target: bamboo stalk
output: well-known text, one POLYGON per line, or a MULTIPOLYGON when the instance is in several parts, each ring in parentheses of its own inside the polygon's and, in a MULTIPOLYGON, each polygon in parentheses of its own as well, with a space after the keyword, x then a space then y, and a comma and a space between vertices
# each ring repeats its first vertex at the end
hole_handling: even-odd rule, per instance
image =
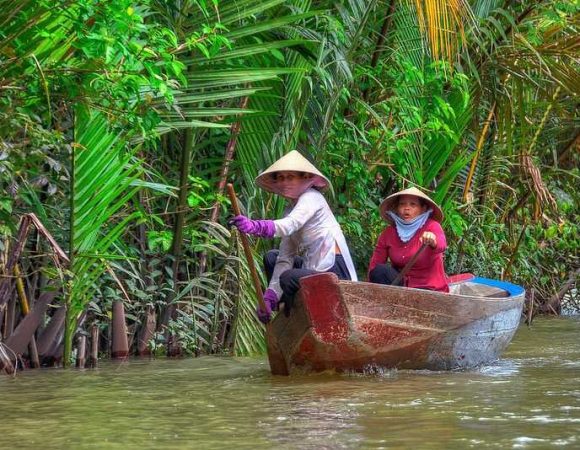
POLYGON ((557 314, 556 310, 560 310, 562 300, 566 293, 575 285, 577 281, 580 276, 580 267, 570 273, 568 278, 566 282, 561 286, 557 293, 550 298, 546 304, 542 309, 545 310, 551 309, 551 311, 557 314))
POLYGON ((562 165, 566 161, 570 154, 571 150, 575 150, 576 152, 580 151, 580 132, 578 132, 571 142, 567 145, 565 149, 559 156, 557 161, 557 165, 558 167, 562 165))
POLYGON ((156 315, 155 310, 153 306, 149 305, 146 312, 145 317, 144 323, 143 323, 139 334, 137 346, 137 354, 140 356, 147 356, 151 354, 151 352, 148 346, 149 341, 153 338, 155 332, 156 322, 156 315))
MULTIPOLYGON (((154 305, 147 305, 144 318, 142 319, 140 328, 137 332, 137 355, 142 356, 147 356, 151 354, 148 344, 153 337, 156 329, 157 321, 156 311, 154 305)), ((140 255, 140 271, 145 283, 146 289, 153 284, 150 274, 151 270, 148 266, 148 259, 146 251, 147 247, 146 229, 144 222, 138 225, 138 244, 140 255)), ((143 191, 139 191, 139 202, 144 209, 149 213, 151 212, 149 206, 148 198, 145 196, 143 191)))
POLYGON ((31 367, 35 368, 39 368, 41 367, 40 362, 40 360, 35 336, 32 336, 31 341, 29 345, 30 359, 31 367))
POLYGON ((89 366, 96 369, 98 362, 99 337, 99 329, 97 325, 93 325, 91 329, 91 347, 89 359, 89 366))
MULTIPOLYGON (((174 287, 179 279, 179 267, 182 254, 182 245, 183 231, 185 223, 185 214, 188 209, 187 202, 187 197, 189 189, 189 177, 191 153, 193 148, 193 131, 189 128, 185 133, 184 144, 181 152, 180 165, 180 177, 178 199, 175 214, 175 220, 173 230, 173 237, 171 249, 171 254, 173 257, 171 278, 172 276, 174 287)), ((177 307, 173 302, 175 295, 175 289, 171 289, 167 294, 165 300, 165 308, 160 325, 166 326, 174 316, 177 307)))
POLYGON ((3 339, 5 340, 9 338, 13 334, 14 330, 15 322, 15 309, 16 301, 12 297, 6 306, 6 311, 4 327, 3 339))
MULTIPOLYGON (((18 294, 20 299, 21 311, 23 316, 27 316, 30 311, 29 304, 22 279, 20 269, 17 263, 14 268, 14 274, 16 278, 16 285, 18 294)), ((40 364, 37 347, 35 335, 33 334, 30 339, 29 346, 29 355, 31 366, 35 368, 39 368, 40 364)))
MULTIPOLYGON (((237 141, 241 128, 241 120, 238 120, 231 125, 231 135, 226 148, 223 162, 220 173, 220 178, 217 187, 217 196, 223 195, 228 179, 230 165, 234 158, 237 141)), ((210 215, 210 222, 216 222, 218 218, 221 204, 217 199, 212 207, 212 211, 210 215)), ((207 252, 204 250, 200 256, 198 274, 204 274, 207 263, 207 252)), ((242 109, 246 109, 249 101, 249 97, 243 97, 239 106, 242 109)))
POLYGON ((511 254, 508 262, 501 276, 501 280, 505 280, 508 276, 511 270, 512 265, 515 260, 515 257, 523 239, 525 232, 527 228, 527 222, 524 222, 523 226, 517 241, 511 254))
POLYGON ((125 319, 124 304, 120 301, 114 301, 112 311, 112 339, 111 358, 126 358, 129 353, 127 330, 125 319))
POLYGON ((17 291, 20 301, 21 312, 24 317, 30 312, 29 307, 28 301, 23 283, 19 266, 17 263, 14 267, 14 274, 16 281, 16 285, 17 291))
POLYGON ((84 334, 79 337, 78 341, 76 366, 79 368, 83 368, 85 367, 86 355, 86 337, 84 334))
POLYGON ((530 291, 530 296, 528 306, 527 317, 526 321, 529 328, 530 327, 532 322, 533 317, 534 301, 535 294, 535 290, 532 288, 530 291))
MULTIPOLYGON (((237 141, 241 128, 241 119, 232 124, 231 129, 231 136, 227 144, 223 162, 220 174, 220 179, 217 188, 218 195, 222 195, 226 187, 228 175, 229 175, 229 168, 234 158, 237 141)), ((214 222, 218 219, 220 204, 217 200, 213 207, 210 218, 210 222, 214 222)), ((249 101, 249 97, 243 97, 238 108, 242 109, 246 109, 249 101)))
POLYGON ((38 351, 43 364, 52 363, 54 362, 54 355, 60 343, 63 334, 63 330, 66 311, 65 307, 61 305, 53 314, 48 324, 39 335, 38 344, 38 351))
POLYGON ((3 331, 2 333, 3 328, 5 313, 6 309, 6 305, 1 305, 0 308, 0 338, 3 338, 3 331))
MULTIPOLYGON (((389 4, 388 11, 383 21, 373 52, 370 65, 371 69, 375 69, 383 52, 383 46, 394 15, 394 13, 396 2, 395 0, 390 0, 389 4)), ((362 97, 365 102, 367 102, 371 87, 367 86, 362 93, 362 97)))
POLYGON ((29 230, 31 220, 29 216, 27 214, 21 218, 17 237, 16 244, 11 250, 4 268, 4 272, 5 276, 0 277, 0 307, 9 301, 11 288, 11 278, 9 275, 13 274, 14 268, 24 248, 29 230))
POLYGON ((43 319, 49 304, 53 300, 56 295, 56 291, 49 291, 41 294, 30 313, 23 318, 10 336, 6 339, 5 343, 12 351, 18 355, 24 353, 35 331, 37 330, 43 319))
MULTIPOLYGON (((70 179, 71 195, 69 195, 69 208, 70 212, 69 223, 69 257, 71 270, 73 270, 76 255, 75 248, 75 208, 75 199, 74 190, 76 175, 76 159, 77 147, 73 144, 70 159, 70 179)), ((74 321, 74 316, 72 312, 72 288, 64 296, 65 300, 64 304, 65 310, 63 364, 65 368, 69 366, 72 349, 73 331, 70 326, 74 321)), ((78 116, 73 109, 73 136, 77 135, 78 116)))

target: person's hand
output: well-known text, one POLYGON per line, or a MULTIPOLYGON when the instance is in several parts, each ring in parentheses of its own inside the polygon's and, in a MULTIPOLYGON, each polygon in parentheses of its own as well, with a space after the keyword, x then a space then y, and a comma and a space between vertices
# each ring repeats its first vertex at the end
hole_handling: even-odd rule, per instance
POLYGON ((253 220, 243 215, 239 215, 230 220, 230 224, 236 226, 242 233, 253 235, 264 238, 270 238, 274 237, 275 231, 275 226, 273 220, 253 220))
POLYGON ((437 241, 436 236, 433 232, 425 231, 420 238, 420 242, 424 244, 426 244, 433 248, 437 247, 437 241))
POLYGON ((267 324, 271 318, 272 312, 278 310, 278 304, 279 302, 278 297, 275 291, 271 289, 267 289, 263 294, 263 298, 266 309, 266 311, 262 310, 259 306, 256 310, 256 313, 261 323, 267 324))
POLYGON ((238 215, 229 220, 229 224, 235 226, 242 232, 248 234, 252 231, 254 227, 253 228, 252 220, 243 215, 238 215))

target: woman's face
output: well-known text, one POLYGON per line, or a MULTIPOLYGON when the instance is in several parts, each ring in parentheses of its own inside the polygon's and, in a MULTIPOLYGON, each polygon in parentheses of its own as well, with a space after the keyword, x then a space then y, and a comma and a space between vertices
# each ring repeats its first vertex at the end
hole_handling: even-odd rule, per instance
POLYGON ((420 198, 416 196, 410 195, 403 195, 399 197, 398 205, 396 212, 403 220, 408 221, 413 219, 427 210, 427 205, 422 205, 420 198))
POLYGON ((280 171, 276 173, 275 182, 278 188, 281 195, 286 198, 291 198, 304 181, 303 175, 301 172, 291 171, 280 171))

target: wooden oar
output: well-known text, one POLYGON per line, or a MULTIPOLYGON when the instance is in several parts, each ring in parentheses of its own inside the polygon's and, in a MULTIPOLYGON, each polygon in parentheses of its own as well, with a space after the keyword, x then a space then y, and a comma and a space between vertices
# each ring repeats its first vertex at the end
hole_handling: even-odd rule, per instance
POLYGON ((429 244, 423 243, 421 247, 419 249, 412 257, 399 273, 396 278, 395 278, 391 284, 396 286, 403 278, 414 265, 417 259, 427 246, 429 244))
MULTIPOLYGON (((265 329, 268 358, 272 374, 277 375, 289 375, 289 371, 285 360, 279 349, 276 338, 273 334, 271 323, 268 322, 265 329)), ((247 236, 240 231, 240 236, 245 256, 249 267, 252 280, 256 292, 259 308, 266 312, 266 306, 263 297, 263 293, 260 281, 256 269, 253 256, 247 236)), ((234 215, 237 216, 241 214, 238 204, 234 188, 232 184, 228 182, 227 187, 228 194, 231 202, 234 215)))

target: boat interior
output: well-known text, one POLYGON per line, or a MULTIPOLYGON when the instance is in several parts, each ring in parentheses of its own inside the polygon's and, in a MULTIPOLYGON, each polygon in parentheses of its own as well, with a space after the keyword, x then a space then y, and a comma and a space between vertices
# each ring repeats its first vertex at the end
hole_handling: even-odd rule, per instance
POLYGON ((500 298, 521 296, 525 295, 525 291, 523 287, 509 282, 474 276, 474 274, 467 274, 451 275, 449 287, 452 294, 459 295, 475 296, 489 298, 500 298))
POLYGON ((496 286, 492 286, 476 282, 468 281, 461 281, 463 282, 453 283, 449 285, 450 291, 451 294, 460 295, 464 295, 481 297, 498 298, 509 297, 511 292, 496 286))

